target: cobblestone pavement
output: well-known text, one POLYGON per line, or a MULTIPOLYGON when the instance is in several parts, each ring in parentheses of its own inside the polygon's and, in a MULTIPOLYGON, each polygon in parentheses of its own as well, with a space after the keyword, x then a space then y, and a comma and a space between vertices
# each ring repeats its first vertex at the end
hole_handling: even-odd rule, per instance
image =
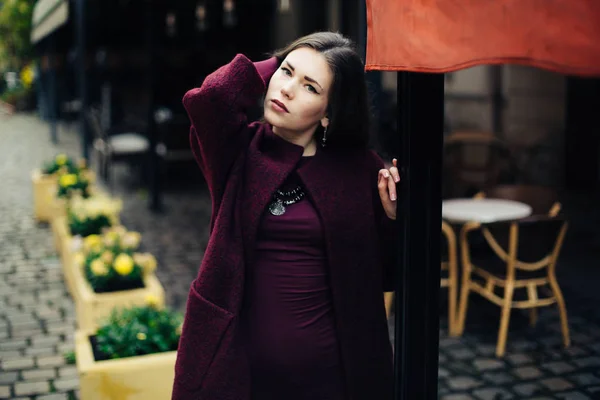
MULTIPOLYGON (((49 142, 48 126, 32 115, 18 115, 11 117, 0 117, 0 176, 2 185, 0 203, 0 398, 40 400, 77 399, 78 380, 75 367, 64 362, 63 352, 72 350, 75 321, 73 302, 65 289, 49 226, 36 225, 32 217, 32 193, 29 172, 60 151, 77 157, 81 148, 71 126, 61 124, 58 147, 49 142)), ((493 356, 499 319, 498 308, 472 296, 464 337, 455 339, 447 337, 445 307, 441 306, 439 389, 441 399, 600 399, 600 316, 594 302, 577 292, 585 288, 591 299, 598 298, 590 281, 599 282, 600 274, 593 269, 600 257, 578 253, 559 266, 567 304, 573 346, 563 350, 556 310, 552 308, 542 309, 536 328, 530 328, 525 315, 515 312, 510 322, 506 357, 498 359, 493 356)), ((166 290, 168 305, 183 311, 189 285, 195 275, 207 241, 207 229, 210 213, 210 200, 199 179, 191 179, 182 171, 173 172, 163 198, 165 213, 153 214, 148 209, 147 193, 137 188, 128 176, 126 166, 118 168, 114 193, 125 201, 121 220, 128 228, 142 232, 144 249, 155 254, 159 262, 157 273, 166 290)))

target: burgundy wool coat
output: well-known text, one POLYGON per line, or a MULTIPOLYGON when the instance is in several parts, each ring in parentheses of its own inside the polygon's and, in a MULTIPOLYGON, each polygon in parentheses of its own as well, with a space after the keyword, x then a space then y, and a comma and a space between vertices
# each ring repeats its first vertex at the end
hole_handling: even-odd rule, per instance
MULTIPOLYGON (((303 153, 303 149, 274 135, 269 125, 261 122, 248 123, 245 111, 256 103, 263 94, 271 76, 278 66, 276 59, 253 63, 243 55, 237 55, 232 61, 208 76, 202 86, 186 93, 183 102, 192 123, 190 137, 192 149, 210 190, 212 201, 211 235, 197 276, 190 289, 176 363, 173 400, 249 400, 251 383, 248 363, 241 340, 239 327, 246 269, 252 262, 256 235, 261 217, 274 192, 295 168, 303 153)), ((326 147, 319 149, 313 160, 297 171, 323 225, 337 335, 348 400, 391 399, 393 391, 393 362, 383 301, 384 282, 390 285, 395 243, 393 222, 385 216, 377 191, 378 170, 384 166, 381 159, 367 149, 337 150, 326 147)))

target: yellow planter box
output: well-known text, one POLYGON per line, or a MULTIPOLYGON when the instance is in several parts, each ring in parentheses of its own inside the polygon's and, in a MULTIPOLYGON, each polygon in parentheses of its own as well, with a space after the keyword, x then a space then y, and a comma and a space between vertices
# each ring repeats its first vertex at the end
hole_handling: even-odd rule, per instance
POLYGON ((85 277, 83 268, 77 267, 73 264, 72 270, 73 286, 73 290, 72 294, 75 301, 76 314, 78 329, 92 331, 99 327, 104 319, 108 318, 114 308, 134 306, 143 306, 147 304, 149 295, 153 297, 157 307, 164 307, 164 289, 154 274, 149 274, 144 277, 144 288, 105 293, 95 293, 85 277))
POLYGON ((35 219, 39 222, 50 222, 56 213, 56 207, 55 203, 56 199, 57 183, 57 177, 54 175, 48 175, 42 174, 40 170, 36 169, 32 174, 34 208, 35 219))
MULTIPOLYGON (((65 199, 61 199, 56 196, 58 181, 57 175, 52 175, 42 174, 41 170, 37 169, 32 172, 33 195, 34 205, 34 217, 39 222, 51 222, 53 218, 57 217, 64 216, 66 212, 66 203, 65 199)), ((97 189, 93 185, 96 179, 95 173, 91 170, 87 170, 86 175, 90 183, 90 192, 97 192, 97 189)))
POLYGON ((89 337, 91 331, 84 331, 78 330, 75 335, 75 342, 76 360, 80 383, 80 400, 114 400, 118 399, 137 400, 166 400, 171 399, 176 355, 174 351, 120 359, 100 361, 95 361, 89 337))
POLYGON ((55 246, 60 257, 64 276, 67 287, 73 297, 73 272, 74 260, 73 241, 73 237, 70 233, 66 217, 62 216, 53 219, 51 223, 54 239, 55 246))
POLYGON ((62 255, 63 248, 68 240, 69 243, 72 239, 67 222, 66 216, 61 216, 53 219, 51 223, 51 227, 53 234, 55 247, 59 255, 62 255))

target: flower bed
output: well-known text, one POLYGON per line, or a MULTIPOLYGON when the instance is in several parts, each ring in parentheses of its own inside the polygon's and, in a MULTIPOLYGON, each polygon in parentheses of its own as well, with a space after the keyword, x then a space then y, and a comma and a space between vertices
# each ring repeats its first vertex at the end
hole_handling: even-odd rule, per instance
POLYGON ((128 231, 122 226, 103 229, 102 235, 90 235, 85 238, 80 252, 75 255, 76 263, 84 269, 84 275, 96 293, 134 289, 143 287, 142 278, 144 274, 155 272, 156 260, 150 253, 135 253, 140 244, 141 236, 138 232, 128 231))
POLYGON ((73 296, 75 300, 78 325, 81 329, 92 329, 96 327, 100 320, 109 316, 113 308, 125 306, 138 306, 146 303, 148 298, 152 298, 158 307, 162 307, 164 303, 164 291, 160 283, 154 274, 156 267, 156 260, 151 254, 133 252, 138 248, 140 241, 140 235, 136 232, 127 232, 122 226, 106 229, 102 235, 91 235, 85 238, 81 250, 75 254, 71 270, 73 281, 73 296))
POLYGON ((82 400, 107 400, 121 398, 132 400, 171 399, 177 345, 181 332, 181 315, 166 310, 162 310, 154 304, 150 307, 131 308, 113 312, 105 324, 98 329, 86 330, 78 330, 75 336, 76 360, 80 383, 80 395, 82 400))
POLYGON ((84 276, 82 268, 72 268, 73 286, 73 290, 72 294, 75 301, 77 322, 79 329, 86 330, 93 330, 100 324, 102 320, 108 317, 115 308, 131 306, 140 306, 147 303, 148 298, 152 298, 155 304, 161 308, 164 304, 164 289, 153 272, 143 276, 143 288, 111 292, 101 293, 96 293, 88 281, 84 276))
POLYGON ((85 200, 76 198, 72 200, 70 210, 66 217, 57 217, 52 220, 52 229, 54 236, 55 245, 61 258, 64 276, 69 291, 72 296, 74 292, 73 279, 73 271, 75 264, 75 254, 80 251, 85 237, 94 234, 100 234, 103 228, 118 225, 119 221, 118 214, 121 208, 121 202, 107 198, 96 197, 85 200))

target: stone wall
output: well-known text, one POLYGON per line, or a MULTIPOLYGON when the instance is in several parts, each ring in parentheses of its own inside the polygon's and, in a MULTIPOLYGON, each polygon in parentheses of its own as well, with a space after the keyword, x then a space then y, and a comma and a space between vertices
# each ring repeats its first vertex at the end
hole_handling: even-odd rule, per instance
MULTIPOLYGON (((564 180, 564 149, 566 78, 562 75, 535 68, 516 65, 504 65, 502 69, 501 81, 502 93, 505 101, 501 119, 502 131, 497 134, 509 147, 514 158, 518 172, 516 178, 519 182, 561 186, 564 180)), ((463 130, 493 132, 493 89, 492 66, 478 66, 471 68, 446 74, 445 89, 446 93, 445 114, 448 131, 463 130)), ((382 80, 384 91, 396 92, 396 73, 385 72, 382 80)))
POLYGON ((562 75, 534 68, 521 66, 506 66, 503 72, 503 94, 506 100, 503 116, 503 137, 508 144, 514 146, 523 163, 522 167, 529 175, 529 179, 536 183, 562 186, 564 179, 564 158, 563 154, 566 114, 566 78, 562 75))

